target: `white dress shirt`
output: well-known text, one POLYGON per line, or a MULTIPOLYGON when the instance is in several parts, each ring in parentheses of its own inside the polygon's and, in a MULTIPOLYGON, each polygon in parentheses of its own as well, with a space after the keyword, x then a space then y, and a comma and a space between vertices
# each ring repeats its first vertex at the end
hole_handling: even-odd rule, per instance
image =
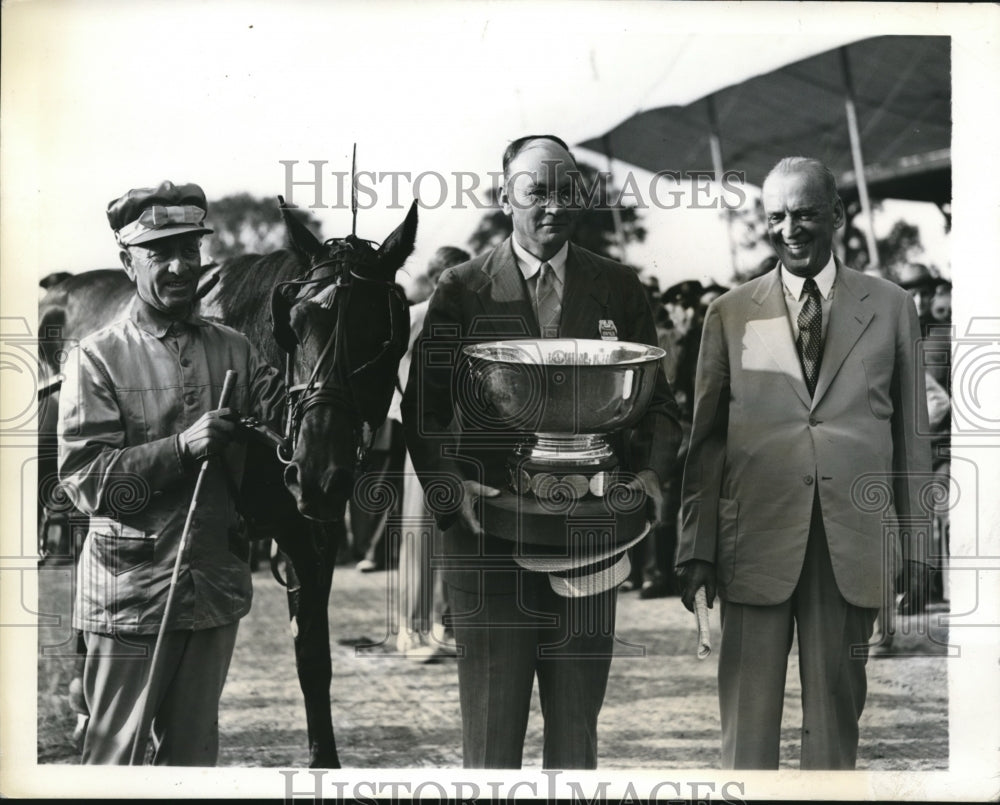
POLYGON ((511 239, 514 254, 519 269, 526 280, 533 304, 536 300, 536 286, 542 264, 546 262, 552 267, 556 281, 555 286, 558 297, 561 301, 564 293, 566 265, 568 257, 568 240, 559 251, 548 260, 541 260, 533 255, 519 244, 515 235, 511 239))
MULTIPOLYGON (((798 318, 806 299, 803 298, 805 278, 793 274, 781 266, 780 271, 789 321, 792 329, 793 339, 797 341, 799 333, 798 328, 798 318)), ((825 267, 814 277, 821 296, 822 326, 822 340, 825 341, 832 303, 837 269, 835 260, 832 253, 825 267)))

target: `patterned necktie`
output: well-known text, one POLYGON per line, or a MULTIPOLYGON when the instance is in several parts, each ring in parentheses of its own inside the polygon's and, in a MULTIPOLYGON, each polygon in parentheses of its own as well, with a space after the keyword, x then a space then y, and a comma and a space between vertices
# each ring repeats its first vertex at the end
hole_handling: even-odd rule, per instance
POLYGON ((807 278, 804 284, 806 298, 797 320, 799 331, 797 346, 810 396, 814 394, 820 366, 821 357, 822 313, 819 289, 813 278, 807 278))
POLYGON ((545 262, 540 267, 536 288, 536 311, 540 330, 542 337, 549 338, 558 337, 558 332, 561 309, 561 304, 557 287, 558 281, 553 268, 549 263, 545 262))

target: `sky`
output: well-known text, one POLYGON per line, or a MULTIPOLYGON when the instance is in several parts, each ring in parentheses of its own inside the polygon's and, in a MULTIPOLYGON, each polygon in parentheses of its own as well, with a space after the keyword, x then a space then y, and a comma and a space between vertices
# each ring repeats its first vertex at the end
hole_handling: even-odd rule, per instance
MULTIPOLYGON (((359 211, 358 234, 379 241, 397 225, 415 194, 423 202, 417 249, 400 280, 407 285, 441 244, 463 245, 483 213, 460 195, 456 171, 479 184, 478 199, 509 140, 528 132, 555 132, 572 144, 600 134, 641 109, 694 100, 707 92, 858 38, 857 29, 834 24, 837 15, 819 8, 809 26, 794 25, 787 31, 737 5, 711 21, 711 35, 698 4, 604 3, 324 3, 102 2, 74 3, 31 0, 6 4, 3 82, 4 210, 16 212, 48 236, 26 237, 18 263, 35 276, 116 265, 117 255, 104 213, 107 203, 131 187, 156 185, 164 178, 201 183, 210 199, 244 191, 263 197, 292 194, 295 203, 314 204, 313 188, 288 183, 315 179, 314 163, 321 163, 323 208, 314 209, 327 238, 349 232, 350 214, 333 172, 349 172, 351 147, 358 143, 358 170, 401 174, 394 194, 390 180, 366 179, 378 194, 371 208, 359 211)), ((725 229, 718 212, 683 208, 646 214, 647 242, 630 247, 627 258, 669 282, 692 276, 725 280, 731 269, 725 229)), ((580 152, 604 170, 605 158, 580 152)), ((618 182, 629 165, 615 163, 618 182)))

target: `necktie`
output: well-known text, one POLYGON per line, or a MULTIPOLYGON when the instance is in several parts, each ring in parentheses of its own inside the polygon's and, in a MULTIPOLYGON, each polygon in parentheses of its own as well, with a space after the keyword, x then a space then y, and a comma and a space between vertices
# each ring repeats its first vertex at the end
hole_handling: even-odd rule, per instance
POLYGON ((554 271, 549 263, 545 262, 540 267, 536 290, 536 309, 539 326, 542 337, 549 338, 557 337, 561 310, 561 304, 557 287, 558 281, 554 271))
POLYGON ((819 289, 813 278, 807 278, 804 284, 806 298, 797 320, 799 331, 797 346, 810 396, 815 392, 821 359, 822 313, 819 289))

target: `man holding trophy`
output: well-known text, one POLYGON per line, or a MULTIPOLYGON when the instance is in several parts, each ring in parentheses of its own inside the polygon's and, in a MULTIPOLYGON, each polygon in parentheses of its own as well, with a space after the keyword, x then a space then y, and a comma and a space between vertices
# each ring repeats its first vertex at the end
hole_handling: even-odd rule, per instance
POLYGON ((649 495, 648 508, 659 508, 661 482, 675 462, 681 434, 677 407, 659 363, 653 317, 636 272, 569 242, 579 210, 577 164, 562 139, 545 135, 519 138, 505 149, 500 200, 514 233, 496 248, 443 273, 430 303, 422 333, 416 342, 402 411, 407 443, 432 511, 445 531, 443 555, 432 560, 443 571, 454 618, 463 727, 463 755, 466 768, 520 768, 534 680, 537 676, 544 720, 543 766, 547 768, 597 768, 597 718, 603 703, 613 651, 617 586, 629 572, 626 548, 645 535, 647 517, 609 514, 613 494, 649 495), (556 366, 476 362, 473 357, 511 354, 556 355, 556 366), (584 548, 567 546, 583 529, 580 512, 600 512, 584 548), (547 438, 559 401, 574 436, 547 438), (565 467, 565 443, 587 471, 545 472, 546 465, 565 467), (520 428, 510 426, 521 414, 497 416, 504 403, 527 410, 520 428), (560 496, 571 499, 576 520, 558 513, 560 496), (526 555, 534 543, 548 542, 549 556, 526 555), (611 435, 595 434, 597 419, 610 423, 611 435), (528 383, 510 395, 505 384, 528 383), (616 366, 579 365, 595 361, 616 366))

